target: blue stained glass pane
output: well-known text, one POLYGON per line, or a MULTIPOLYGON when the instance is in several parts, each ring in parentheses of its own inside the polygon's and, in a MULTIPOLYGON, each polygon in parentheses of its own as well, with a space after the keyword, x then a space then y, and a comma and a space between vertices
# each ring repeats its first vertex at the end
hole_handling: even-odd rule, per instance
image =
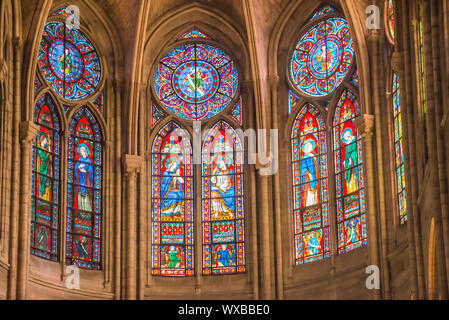
POLYGON ((162 58, 155 75, 155 91, 161 102, 170 112, 184 119, 195 120, 206 119, 214 116, 224 110, 232 101, 238 91, 238 76, 236 68, 229 56, 219 49, 203 44, 192 44, 176 48, 162 58))
POLYGON ((318 97, 329 95, 340 85, 349 71, 353 62, 354 54, 354 46, 350 28, 346 20, 339 18, 332 18, 317 24, 304 35, 298 44, 292 58, 290 71, 294 83, 300 91, 309 96, 318 97))

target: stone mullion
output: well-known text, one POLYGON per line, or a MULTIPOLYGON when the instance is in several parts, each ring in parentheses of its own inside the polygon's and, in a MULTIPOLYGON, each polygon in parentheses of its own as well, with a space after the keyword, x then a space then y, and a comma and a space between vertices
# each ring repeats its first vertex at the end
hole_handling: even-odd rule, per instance
MULTIPOLYGON (((437 136, 437 129, 435 123, 435 119, 436 115, 435 110, 436 103, 435 88, 437 79, 433 67, 434 50, 432 46, 433 41, 432 32, 431 0, 423 0, 423 28, 424 50, 425 71, 427 99, 427 114, 426 118, 427 126, 427 139, 429 154, 428 165, 434 170, 430 170, 430 180, 438 182, 431 184, 433 202, 435 209, 435 220, 436 234, 444 237, 444 229, 442 213, 440 188, 438 176, 438 145, 436 140, 437 136)), ((448 294, 446 266, 445 252, 443 238, 436 243, 437 255, 441 258, 437 261, 438 276, 439 282, 443 284, 440 288, 440 297, 446 298, 448 294)))
POLYGON ((448 201, 448 188, 446 178, 447 167, 446 162, 444 139, 444 133, 441 125, 443 117, 442 78, 441 73, 442 65, 440 57, 440 44, 445 42, 440 42, 441 26, 439 15, 440 10, 439 5, 442 0, 432 0, 431 5, 431 12, 432 22, 431 26, 432 34, 433 64, 435 104, 435 120, 436 133, 435 131, 437 157, 441 207, 444 250, 445 251, 446 267, 446 279, 449 280, 449 224, 448 201))

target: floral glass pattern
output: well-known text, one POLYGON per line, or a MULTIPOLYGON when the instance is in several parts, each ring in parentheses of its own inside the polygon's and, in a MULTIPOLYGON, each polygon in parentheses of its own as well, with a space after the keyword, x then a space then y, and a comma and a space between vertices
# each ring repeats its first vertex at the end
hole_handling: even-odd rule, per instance
POLYGON ((100 81, 100 64, 98 56, 95 49, 89 40, 79 31, 73 28, 69 29, 63 22, 50 22, 45 25, 38 56, 38 64, 45 78, 57 94, 68 100, 80 100, 89 96, 94 92, 100 81))
POLYGON ((189 44, 177 48, 171 51, 161 59, 155 77, 155 91, 162 104, 172 113, 184 119, 193 120, 201 120, 215 116, 225 109, 233 101, 238 89, 238 76, 236 68, 229 56, 219 49, 206 44, 189 44))
POLYGON ((350 28, 346 20, 339 18, 330 18, 317 24, 304 35, 297 45, 292 58, 290 70, 294 85, 304 94, 309 96, 318 97, 329 95, 340 85, 349 71, 354 59, 354 46, 350 28))

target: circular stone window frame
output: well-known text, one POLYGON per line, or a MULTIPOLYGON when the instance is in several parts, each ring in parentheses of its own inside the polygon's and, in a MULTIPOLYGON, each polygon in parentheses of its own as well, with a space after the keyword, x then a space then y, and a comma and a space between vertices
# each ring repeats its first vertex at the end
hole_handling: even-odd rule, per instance
MULTIPOLYGON (((106 74, 106 70, 103 56, 99 53, 98 46, 96 42, 92 40, 93 38, 91 32, 85 28, 81 23, 80 26, 77 30, 80 33, 88 40, 93 47, 95 52, 97 56, 100 67, 100 75, 97 86, 94 89, 91 94, 83 98, 78 100, 68 99, 59 94, 53 87, 52 83, 48 81, 41 68, 39 65, 39 61, 38 57, 40 53, 40 44, 42 40, 43 35, 43 31, 39 39, 39 43, 36 61, 36 69, 40 76, 40 80, 43 80, 47 89, 52 91, 57 99, 61 101, 61 103, 68 106, 72 109, 73 106, 79 106, 86 105, 90 102, 94 101, 103 92, 105 85, 106 74)), ((48 23, 57 22, 66 25, 66 22, 62 16, 51 15, 45 22, 43 30, 45 29, 45 27, 48 23)), ((58 76, 54 73, 56 78, 58 76)), ((84 65, 83 68, 84 71, 84 65)))
MULTIPOLYGON (((342 87, 349 83, 357 67, 356 59, 358 47, 354 39, 353 31, 346 17, 341 12, 337 11, 328 13, 316 19, 310 21, 303 26, 297 29, 299 36, 294 38, 295 39, 289 47, 288 61, 286 65, 287 82, 289 87, 296 96, 303 98, 303 102, 317 103, 315 101, 325 102, 334 100, 334 94, 339 91, 342 87), (342 79, 341 83, 332 91, 325 95, 317 96, 310 95, 300 90, 292 76, 291 68, 294 54, 298 45, 307 32, 326 20, 334 19, 335 18, 342 19, 346 21, 351 29, 351 33, 353 44, 354 53, 353 58, 347 73, 342 79)), ((311 18, 316 11, 316 10, 311 14, 311 18)))
MULTIPOLYGON (((182 123, 188 123, 190 124, 196 121, 200 121, 202 123, 215 122, 221 119, 230 118, 229 114, 239 101, 242 93, 241 88, 241 68, 235 55, 231 53, 232 51, 210 39, 200 38, 196 39, 176 40, 169 45, 162 48, 156 58, 150 74, 150 91, 154 102, 160 110, 161 110, 168 116, 182 123), (202 44, 211 46, 222 51, 230 58, 230 62, 233 62, 237 72, 238 80, 237 87, 234 96, 227 105, 219 112, 213 116, 201 119, 186 119, 168 109, 158 96, 155 86, 155 78, 161 61, 168 53, 177 48, 188 45, 200 45, 202 44)), ((217 89, 217 93, 219 89, 217 89)))

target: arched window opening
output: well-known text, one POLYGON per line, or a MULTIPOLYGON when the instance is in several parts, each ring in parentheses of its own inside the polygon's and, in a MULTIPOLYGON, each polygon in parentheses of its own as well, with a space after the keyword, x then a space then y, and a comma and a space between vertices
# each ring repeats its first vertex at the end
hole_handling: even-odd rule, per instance
POLYGON ((361 113, 359 104, 357 99, 353 93, 346 90, 341 97, 337 105, 334 122, 334 143, 336 186, 337 210, 338 238, 338 249, 339 253, 346 253, 367 244, 366 215, 364 180, 363 154, 361 137, 357 129, 355 122, 361 113))
POLYGON ((308 103, 298 115, 294 123, 292 135, 292 154, 294 207, 295 259, 297 265, 320 260, 330 257, 329 220, 328 189, 327 144, 324 120, 318 109, 308 103))
POLYGON ((70 136, 68 142, 68 179, 66 255, 67 263, 89 269, 101 269, 101 248, 103 219, 102 204, 103 174, 103 137, 97 120, 91 111, 84 106, 72 118, 69 128, 70 136))
POLYGON ((31 253, 42 258, 55 261, 58 259, 59 238, 60 196, 60 161, 61 147, 60 134, 61 128, 56 106, 50 96, 46 94, 39 99, 36 105, 34 113, 34 121, 39 127, 39 132, 33 145, 32 162, 32 176, 31 219, 31 253))
POLYGON ((193 196, 193 173, 192 150, 189 138, 176 123, 171 122, 160 131, 154 140, 152 152, 152 244, 152 266, 154 275, 169 276, 190 276, 194 274, 194 233, 193 196))
POLYGON ((203 237, 203 274, 208 275, 218 275, 245 272, 244 219, 243 168, 244 152, 241 141, 235 131, 228 123, 221 121, 210 130, 204 143, 202 155, 202 205, 203 237))

